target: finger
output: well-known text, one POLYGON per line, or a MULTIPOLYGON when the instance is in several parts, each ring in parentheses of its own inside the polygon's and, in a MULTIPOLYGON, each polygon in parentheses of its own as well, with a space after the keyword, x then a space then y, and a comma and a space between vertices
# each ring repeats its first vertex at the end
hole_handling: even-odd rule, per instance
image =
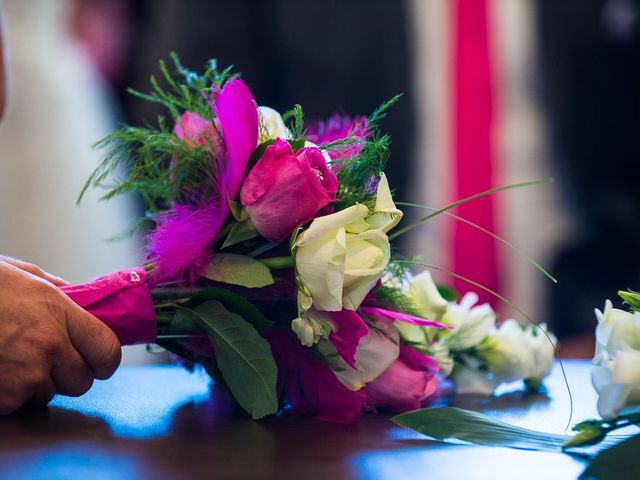
POLYGON ((94 373, 85 360, 75 348, 69 343, 67 347, 54 359, 51 372, 52 381, 54 384, 54 390, 61 394, 69 396, 79 396, 84 394, 91 388, 94 378, 94 373))
POLYGON ((108 379, 114 372, 121 361, 121 350, 119 341, 113 332, 105 325, 96 318, 69 300, 66 316, 67 329, 72 345, 84 359, 97 379, 108 379))
POLYGON ((36 356, 31 364, 23 368, 18 368, 16 373, 3 382, 3 391, 0 397, 0 414, 7 414, 17 410, 26 403, 32 403, 30 399, 34 399, 34 404, 46 404, 52 397, 55 392, 55 387, 49 373, 49 367, 36 356))
POLYGON ((27 390, 23 384, 20 377, 16 375, 5 375, 9 372, 3 372, 2 381, 0 384, 0 416, 10 414, 19 409, 23 404, 30 393, 27 390))
POLYGON ((28 404, 34 405, 43 406, 48 404, 52 399, 56 392, 56 387, 54 382, 50 377, 41 384, 27 401, 28 404))
POLYGON ((58 287, 68 285, 70 283, 61 278, 45 271, 36 265, 6 256, 0 256, 0 260, 17 268, 49 282, 58 287))

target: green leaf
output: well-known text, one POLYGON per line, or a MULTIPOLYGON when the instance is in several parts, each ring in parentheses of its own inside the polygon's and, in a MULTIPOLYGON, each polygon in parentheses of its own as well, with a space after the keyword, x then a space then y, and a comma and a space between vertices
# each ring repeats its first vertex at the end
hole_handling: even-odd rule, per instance
POLYGON ((274 323, 269 320, 251 303, 241 295, 222 288, 209 288, 192 296, 185 305, 188 308, 195 308, 200 304, 212 300, 216 300, 222 303, 226 309, 240 316, 251 324, 259 331, 264 330, 271 327, 274 323))
POLYGON ((294 153, 301 149, 305 147, 306 143, 305 138, 302 138, 298 139, 290 140, 289 143, 291 146, 292 150, 294 153))
POLYGON ((240 222, 248 218, 248 214, 246 212, 242 207, 241 203, 236 201, 230 200, 228 198, 228 203, 231 213, 233 217, 236 221, 240 222))
POLYGON ((448 286, 444 285, 436 285, 437 289, 442 298, 449 302, 453 302, 457 300, 458 296, 455 290, 452 288, 448 286))
MULTIPOLYGON (((396 423, 438 440, 456 439, 479 445, 515 448, 542 451, 561 452, 563 445, 572 437, 536 431, 508 424, 474 411, 465 410, 454 407, 445 407, 419 410, 402 414, 391 419, 396 423)), ((588 447, 571 450, 576 453, 589 454, 611 445, 615 440, 607 439, 595 447, 588 447)))
POLYGON ((223 244, 221 248, 223 249, 238 243, 254 238, 259 235, 249 218, 236 223, 231 229, 223 244))
POLYGON ((261 262, 243 255, 224 253, 215 254, 204 275, 206 278, 224 283, 238 285, 249 288, 261 288, 273 284, 274 280, 269 269, 261 262))
POLYGON ((277 368, 268 343, 252 326, 241 317, 229 311, 218 301, 208 301, 196 307, 194 311, 207 330, 209 337, 213 344, 217 364, 227 385, 237 401, 255 420, 276 412, 278 405, 276 391, 277 368))
MULTIPOLYGON (((172 353, 192 362, 200 364, 219 386, 229 390, 221 374, 212 358, 195 352, 189 342, 189 340, 157 340, 157 344, 172 353)), ((180 324, 198 322, 198 318, 196 314, 189 310, 178 310, 175 314, 175 322, 180 324)))
POLYGON ((640 435, 636 435, 611 447, 603 451, 594 458, 579 478, 581 479, 624 480, 636 478, 640 478, 640 457, 637 452, 640 452, 640 435))

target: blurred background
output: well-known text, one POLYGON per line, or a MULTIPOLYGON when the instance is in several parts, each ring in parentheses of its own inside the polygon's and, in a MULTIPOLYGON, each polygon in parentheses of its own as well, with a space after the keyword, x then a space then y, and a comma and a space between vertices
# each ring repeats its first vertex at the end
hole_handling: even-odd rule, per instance
MULTIPOLYGON (((106 243, 132 225, 141 208, 134 197, 102 204, 96 191, 75 207, 76 195, 101 156, 90 146, 119 124, 153 121, 159 110, 126 94, 126 85, 145 91, 159 59, 176 50, 186 66, 199 70, 210 57, 241 71, 259 103, 283 111, 302 103, 307 118, 325 118, 335 112, 365 114, 400 91, 405 94, 381 125, 394 141, 388 174, 397 199, 435 207, 502 185, 553 177, 555 182, 504 191, 459 207, 454 213, 502 237, 523 252, 519 255, 481 230, 442 214, 403 238, 402 251, 420 253, 439 281, 452 284, 460 291, 479 288, 445 272, 450 271, 499 292, 536 322, 548 322, 561 339, 563 355, 591 357, 593 350, 594 308, 615 297, 617 289, 640 288, 640 0, 225 0, 0 0, 3 5, 9 76, 9 102, 5 120, 0 126, 0 252, 34 262, 74 282, 86 281, 102 273, 139 264, 144 255, 140 238, 106 243), (527 262, 526 255, 536 260, 558 278, 556 285, 527 262)), ((480 298, 493 304, 504 318, 519 314, 484 290, 480 298)), ((150 360, 141 350, 130 350, 125 358, 130 364, 150 360)), ((415 219, 429 211, 406 207, 407 216, 415 219)))

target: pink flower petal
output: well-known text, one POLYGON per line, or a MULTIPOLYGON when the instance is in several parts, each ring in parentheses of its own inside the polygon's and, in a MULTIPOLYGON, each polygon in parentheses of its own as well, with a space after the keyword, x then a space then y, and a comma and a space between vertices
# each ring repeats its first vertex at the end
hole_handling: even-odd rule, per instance
POLYGON ((442 329, 451 329, 452 327, 438 322, 424 319, 406 313, 368 306, 361 306, 360 311, 365 314, 388 320, 422 326, 427 326, 442 329))
MULTIPOLYGON (((413 354, 401 351, 401 357, 392 364, 385 372, 372 382, 366 385, 365 390, 368 406, 376 408, 385 408, 400 412, 418 409, 422 402, 434 394, 438 386, 438 378, 430 371, 425 371, 424 367, 431 363, 427 360, 418 360, 413 354), (414 368, 416 360, 419 364, 418 368, 414 368)), ((421 355, 418 351, 414 353, 421 355)))
POLYGON ((415 370, 421 370, 435 375, 439 370, 439 364, 436 358, 422 353, 414 349, 403 344, 400 344, 400 353, 399 357, 406 365, 415 370))
POLYGON ((350 367, 356 368, 355 354, 361 338, 365 336, 369 332, 369 328, 359 315, 353 311, 344 309, 338 312, 330 312, 331 318, 337 328, 330 334, 329 338, 338 352, 350 367))
POLYGON ((279 329, 274 329, 266 332, 265 336, 269 342, 278 368, 278 390, 280 397, 290 404, 293 410, 308 415, 313 415, 319 420, 336 423, 348 424, 356 422, 360 418, 365 402, 364 392, 353 392, 343 385, 331 370, 317 358, 313 354, 309 348, 302 346, 293 332, 289 330, 279 329))

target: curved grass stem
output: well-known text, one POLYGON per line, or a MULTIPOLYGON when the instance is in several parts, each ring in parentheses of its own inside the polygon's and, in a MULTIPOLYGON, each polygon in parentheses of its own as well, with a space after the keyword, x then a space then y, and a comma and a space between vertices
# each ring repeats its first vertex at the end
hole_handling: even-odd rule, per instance
POLYGON ((412 260, 397 260, 398 263, 403 263, 421 266, 442 272, 450 275, 474 286, 490 294, 512 308, 526 319, 529 323, 533 325, 545 336, 552 346, 554 351, 554 355, 560 367, 562 374, 564 383, 567 389, 570 407, 569 412, 569 416, 565 431, 570 428, 573 417, 573 412, 574 406, 573 397, 564 366, 562 361, 559 357, 557 347, 547 332, 538 323, 533 321, 525 312, 512 302, 505 297, 491 289, 473 280, 444 268, 421 262, 412 260))
MULTIPOLYGON (((441 213, 447 216, 455 219, 470 226, 479 230, 505 245, 517 254, 517 255, 531 263, 534 267, 549 279, 555 283, 557 283, 557 279, 554 277, 536 261, 527 255, 520 249, 505 239, 485 228, 460 216, 447 211, 442 211, 441 213)), ((435 211, 442 210, 437 208, 409 202, 396 202, 396 205, 413 207, 428 210, 435 211)))
POLYGON ((411 223, 389 235, 389 240, 392 240, 420 225, 426 221, 440 214, 458 206, 488 195, 511 189, 549 183, 553 183, 554 179, 550 178, 512 184, 498 187, 487 190, 453 202, 435 211, 434 212, 411 223))

